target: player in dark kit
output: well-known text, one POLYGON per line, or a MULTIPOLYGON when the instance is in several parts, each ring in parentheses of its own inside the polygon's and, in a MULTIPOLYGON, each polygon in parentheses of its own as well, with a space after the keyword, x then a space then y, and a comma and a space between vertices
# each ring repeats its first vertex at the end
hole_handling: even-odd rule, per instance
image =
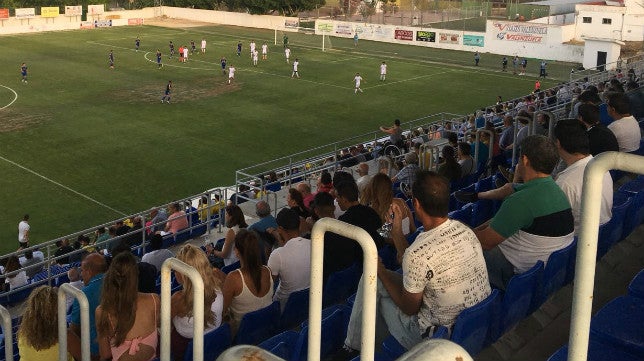
POLYGON ((169 42, 169 46, 170 56, 168 57, 172 58, 174 54, 175 50, 175 49, 174 45, 172 41, 169 42))
POLYGON ((158 68, 161 68, 163 66, 162 61, 162 54, 158 48, 157 50, 156 55, 157 65, 158 63, 158 68))
POLYGON ((226 69, 227 59, 224 57, 223 56, 220 60, 222 71, 223 74, 226 74, 226 69))
POLYGON ((164 101, 167 101, 168 105, 170 103, 172 88, 173 85, 171 80, 170 80, 167 85, 166 88, 164 95, 161 100, 162 103, 164 103, 164 101))
POLYGON ((109 65, 110 69, 114 69, 114 57, 113 50, 110 50, 108 57, 109 61, 109 65))
POLYGON ((194 54, 196 50, 196 46, 194 40, 192 40, 190 41, 191 49, 191 54, 194 54))
POLYGON ((27 83, 27 67, 26 63, 23 62, 21 66, 21 71, 22 81, 23 83, 27 83))
POLYGON ((135 48, 137 52, 138 52, 140 45, 140 40, 138 36, 135 40, 135 48))
POLYGON ((237 56, 241 56, 240 55, 242 51, 242 43, 240 42, 238 42, 237 47, 237 56))

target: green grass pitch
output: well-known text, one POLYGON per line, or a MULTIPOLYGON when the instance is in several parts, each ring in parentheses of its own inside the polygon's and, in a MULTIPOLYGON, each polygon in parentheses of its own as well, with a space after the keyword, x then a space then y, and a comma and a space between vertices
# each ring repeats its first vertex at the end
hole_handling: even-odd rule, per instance
MULTIPOLYGON (((289 33, 292 51, 291 60, 299 57, 301 79, 291 79, 291 66, 285 62, 282 45, 273 45, 274 31, 220 26, 199 27, 183 29, 145 26, 2 36, 0 86, 0 234, 2 254, 17 249, 17 224, 25 212, 31 215, 31 242, 39 243, 208 189, 234 183, 234 170, 375 129, 380 125, 390 125, 395 117, 404 121, 439 112, 464 114, 494 102, 498 94, 507 99, 531 92, 539 63, 532 58, 532 76, 522 77, 500 72, 501 57, 483 54, 480 68, 473 67, 473 54, 363 41, 355 48, 350 39, 332 38, 333 50, 321 52, 321 36, 289 33), (208 41, 207 54, 192 55, 185 65, 168 57, 168 42, 172 39, 177 49, 194 39, 198 48, 202 37, 208 41), (268 59, 252 67, 248 45, 251 39, 270 44, 268 59), (237 68, 235 83, 227 86, 218 62, 223 55, 237 68), (171 105, 159 102, 168 79, 175 84, 171 105), (353 76, 358 71, 364 77, 363 94, 353 95, 353 76), (19 66, 24 60, 29 68, 28 84, 21 84, 19 66), (387 82, 379 82, 379 64, 385 60, 388 65, 387 82), (108 69, 108 50, 115 50, 115 70, 108 69), (158 48, 163 54, 164 68, 157 69, 155 53, 158 48), (141 37, 141 51, 134 52, 134 38, 141 37), (236 42, 243 42, 242 57, 236 55, 236 42)), ((571 64, 549 64, 549 73, 564 80, 571 64)), ((556 84, 556 79, 544 81, 543 88, 556 84)))

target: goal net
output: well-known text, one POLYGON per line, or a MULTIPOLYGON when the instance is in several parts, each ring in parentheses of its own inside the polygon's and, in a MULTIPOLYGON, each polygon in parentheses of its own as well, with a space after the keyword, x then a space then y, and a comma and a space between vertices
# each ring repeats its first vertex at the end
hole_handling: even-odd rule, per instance
POLYGON ((330 35, 327 34, 323 34, 322 37, 322 51, 326 51, 332 49, 333 49, 333 47, 330 35))

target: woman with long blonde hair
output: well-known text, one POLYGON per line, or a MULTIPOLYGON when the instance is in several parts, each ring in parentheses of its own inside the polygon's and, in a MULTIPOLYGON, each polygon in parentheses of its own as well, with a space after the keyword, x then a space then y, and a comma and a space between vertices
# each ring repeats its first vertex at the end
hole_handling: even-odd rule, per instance
MULTIPOLYGON (((175 258, 195 268, 200 274, 204 284, 204 310, 209 312, 204 312, 204 334, 220 326, 222 321, 223 301, 220 279, 215 275, 215 271, 211 266, 206 254, 200 249, 190 244, 186 244, 179 251, 175 258)), ((188 344, 193 337, 194 318, 192 312, 194 302, 198 302, 193 297, 193 285, 189 278, 177 272, 177 281, 183 286, 182 290, 175 292, 171 299, 171 314, 173 325, 171 341, 174 360, 181 360, 188 344)))
POLYGON ((95 311, 98 343, 101 359, 137 361, 152 360, 156 357, 158 344, 158 332, 160 305, 159 296, 155 294, 138 292, 138 266, 135 257, 129 252, 123 252, 114 257, 104 277, 100 304, 95 311))
POLYGON ((361 203, 370 207, 378 213, 383 223, 391 222, 391 212, 390 208, 393 204, 397 204, 404 213, 403 222, 403 234, 406 236, 416 231, 413 215, 411 211, 404 200, 394 197, 392 180, 385 174, 379 173, 374 175, 361 196, 361 203))
MULTIPOLYGON (((59 347, 58 346, 58 323, 57 300, 57 289, 49 286, 43 285, 33 290, 27 300, 25 310, 17 333, 19 354, 22 360, 58 360, 59 347)), ((71 361, 72 357, 68 353, 68 360, 71 361)))

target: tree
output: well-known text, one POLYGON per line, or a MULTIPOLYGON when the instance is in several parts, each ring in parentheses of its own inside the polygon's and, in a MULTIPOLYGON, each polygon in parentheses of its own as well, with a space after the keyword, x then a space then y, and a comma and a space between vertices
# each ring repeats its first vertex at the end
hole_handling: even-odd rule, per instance
POLYGON ((365 0, 359 5, 358 12, 362 17, 363 21, 375 14, 376 10, 376 1, 374 0, 365 0))

